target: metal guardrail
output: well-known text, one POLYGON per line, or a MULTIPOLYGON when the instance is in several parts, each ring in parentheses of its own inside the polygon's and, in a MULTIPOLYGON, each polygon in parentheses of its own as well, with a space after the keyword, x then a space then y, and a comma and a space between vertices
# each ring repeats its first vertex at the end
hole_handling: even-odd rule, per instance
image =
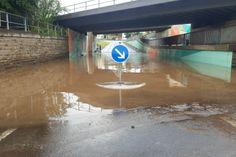
POLYGON ((54 25, 47 23, 45 23, 33 22, 27 19, 26 17, 10 13, 4 11, 0 11, 0 28, 10 30, 19 30, 27 32, 32 32, 37 33, 42 35, 55 36, 65 36, 66 34, 66 30, 65 32, 64 28, 57 26, 59 25, 54 25))
POLYGON ((8 30, 12 29, 10 28, 19 29, 25 29, 23 30, 27 31, 27 21, 26 17, 21 16, 9 13, 2 11, 0 11, 0 28, 6 28, 8 30))
POLYGON ((94 9, 103 7, 115 5, 119 4, 126 3, 134 1, 138 1, 136 0, 109 0, 105 1, 99 0, 89 0, 82 2, 67 6, 64 7, 66 11, 65 11, 61 13, 62 15, 65 14, 73 13, 78 12, 94 9))

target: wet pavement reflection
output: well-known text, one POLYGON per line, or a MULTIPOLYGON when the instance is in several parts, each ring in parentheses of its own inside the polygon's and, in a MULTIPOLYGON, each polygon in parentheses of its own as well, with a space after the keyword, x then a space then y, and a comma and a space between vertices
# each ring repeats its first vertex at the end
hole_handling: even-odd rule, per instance
POLYGON ((118 66, 106 55, 97 54, 92 57, 82 57, 74 60, 62 59, 34 65, 29 65, 18 68, 0 72, 0 156, 79 156, 115 156, 116 151, 120 156, 155 156, 158 152, 165 156, 172 156, 176 153, 180 156, 235 156, 236 132, 235 128, 236 78, 236 71, 232 69, 226 69, 219 67, 194 63, 188 63, 159 57, 158 49, 145 53, 132 53, 127 63, 122 64, 122 80, 130 82, 144 82, 145 87, 129 90, 115 90, 98 87, 98 83, 118 81, 118 66), (202 145, 208 145, 208 149, 196 151, 202 149, 202 145), (183 147, 187 147, 185 152, 179 149, 183 147), (209 146, 216 142, 220 142, 213 146, 209 146), (222 146, 223 152, 219 153, 222 146), (163 137, 172 136, 167 139, 163 137), (177 141, 172 143, 172 139, 177 141), (131 132, 132 129, 137 131, 131 132))

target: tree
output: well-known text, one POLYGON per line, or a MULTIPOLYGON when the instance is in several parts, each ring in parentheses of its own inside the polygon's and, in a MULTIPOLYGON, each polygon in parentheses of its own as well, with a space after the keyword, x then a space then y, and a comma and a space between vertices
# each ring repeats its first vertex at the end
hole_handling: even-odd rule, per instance
POLYGON ((37 6, 37 8, 34 13, 33 20, 38 22, 41 23, 52 23, 57 15, 64 10, 61 6, 61 5, 59 0, 39 0, 37 6))
POLYGON ((14 10, 14 9, 11 4, 9 0, 1 0, 0 3, 0 9, 6 11, 14 10))
POLYGON ((36 9, 38 1, 39 0, 1 0, 0 3, 0 9, 8 12, 17 14, 28 17, 32 17, 32 12, 36 9))
POLYGON ((0 10, 3 10, 8 12, 13 13, 20 15, 25 16, 31 19, 35 22, 36 21, 43 23, 52 23, 56 15, 57 16, 61 11, 65 10, 61 7, 61 5, 59 0, 0 0, 0 10))
MULTIPOLYGON (((33 32, 38 32, 38 33, 50 35, 52 33, 56 34, 55 33, 55 29, 58 28, 49 24, 53 24, 55 17, 61 12, 65 10, 61 7, 60 0, 0 0, 0 10, 4 10, 4 11, 20 15, 27 17, 27 24, 29 25, 28 29, 33 32)), ((23 22, 21 18, 19 22, 23 22)), ((16 20, 18 20, 17 17, 16 20)))
POLYGON ((56 16, 58 16, 60 12, 64 11, 64 8, 61 7, 61 4, 59 0, 39 0, 37 4, 37 7, 33 13, 33 15, 29 23, 34 26, 40 26, 38 27, 32 27, 32 31, 38 31, 42 34, 53 35, 55 34, 55 29, 58 27, 52 26, 56 16), (40 30, 37 29, 40 27, 40 30))

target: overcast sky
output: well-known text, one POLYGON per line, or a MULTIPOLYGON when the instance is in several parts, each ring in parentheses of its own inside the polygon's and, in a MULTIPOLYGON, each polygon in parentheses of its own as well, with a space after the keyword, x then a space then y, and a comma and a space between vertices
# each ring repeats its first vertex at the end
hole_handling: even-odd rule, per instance
POLYGON ((66 6, 78 3, 86 1, 87 0, 60 0, 62 5, 62 6, 66 6))
MULTIPOLYGON (((66 6, 78 3, 86 1, 89 1, 87 0, 60 0, 62 5, 62 6, 66 6)), ((119 2, 123 2, 130 1, 132 0, 116 0, 119 2)), ((105 2, 110 0, 100 0, 100 2, 105 2)), ((93 0, 95 1, 97 0, 93 0)))

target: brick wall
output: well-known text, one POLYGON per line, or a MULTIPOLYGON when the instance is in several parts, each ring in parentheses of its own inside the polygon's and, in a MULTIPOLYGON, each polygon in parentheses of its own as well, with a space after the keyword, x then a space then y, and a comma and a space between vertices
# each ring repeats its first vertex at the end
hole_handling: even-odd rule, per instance
POLYGON ((53 37, 43 37, 39 35, 31 34, 27 33, 11 32, 1 31, 0 29, 0 69, 5 68, 16 66, 23 63, 32 62, 32 63, 44 61, 64 56, 66 56, 67 52, 67 43, 65 38, 53 37))

